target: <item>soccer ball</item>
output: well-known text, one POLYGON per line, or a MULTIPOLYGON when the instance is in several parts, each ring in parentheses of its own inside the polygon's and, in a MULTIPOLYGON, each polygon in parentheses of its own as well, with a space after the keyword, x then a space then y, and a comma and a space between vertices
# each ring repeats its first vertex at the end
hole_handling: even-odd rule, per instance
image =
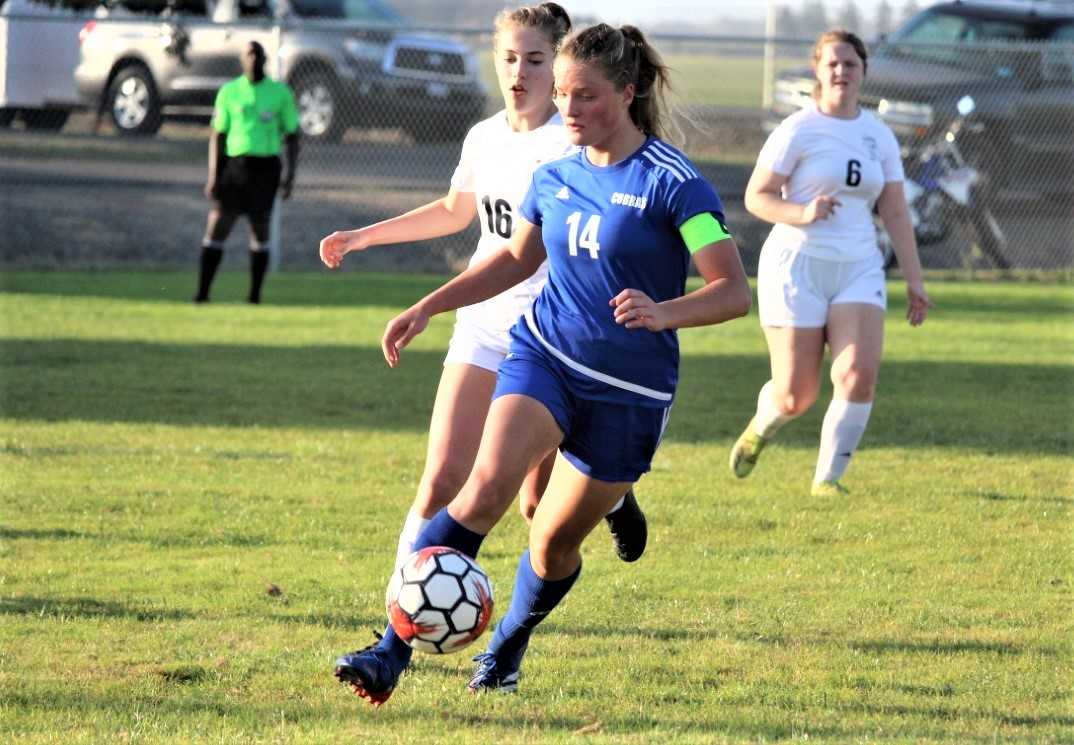
POLYGON ((493 608, 492 588, 488 577, 474 561, 457 550, 442 546, 432 546, 413 552, 393 575, 386 592, 386 602, 389 621, 396 634, 414 649, 429 653, 442 654, 456 652, 468 646, 482 634, 491 619, 493 608))

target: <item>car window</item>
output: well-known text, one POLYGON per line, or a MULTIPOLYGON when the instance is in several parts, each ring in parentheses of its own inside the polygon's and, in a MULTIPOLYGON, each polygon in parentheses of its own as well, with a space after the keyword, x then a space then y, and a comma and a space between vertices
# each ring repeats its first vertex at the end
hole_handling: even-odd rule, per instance
POLYGON ((924 15, 911 25, 893 37, 894 41, 918 43, 948 43, 962 41, 966 30, 966 20, 960 16, 937 12, 924 15))
POLYGON ((1050 38, 1054 41, 1067 42, 1074 42, 1074 22, 1058 26, 1050 38))
POLYGON ((1018 41, 1030 38, 1030 29, 1026 24, 1009 21, 970 19, 967 24, 967 28, 964 40, 968 42, 977 41, 1018 41))
POLYGON ((271 16, 271 8, 265 0, 240 0, 238 4, 239 14, 240 18, 254 18, 271 16))
POLYGON ((1050 42, 1043 45, 1041 64, 1043 81, 1047 83, 1055 83, 1068 86, 1074 83, 1074 22, 1059 25, 1053 31, 1048 40, 1050 42))
POLYGON ((896 40, 917 43, 962 43, 980 41, 1022 40, 1031 37, 1031 31, 1027 24, 1016 21, 973 18, 951 13, 937 11, 930 13, 926 13, 901 33, 897 34, 896 40))
POLYGON ((355 21, 398 23, 403 19, 387 6, 375 0, 290 0, 290 7, 296 15, 313 18, 334 18, 355 21))
POLYGON ((131 13, 140 14, 150 14, 157 15, 167 12, 179 15, 186 15, 203 16, 207 14, 207 7, 206 0, 174 0, 170 3, 165 0, 116 0, 105 4, 110 8, 120 8, 131 13))

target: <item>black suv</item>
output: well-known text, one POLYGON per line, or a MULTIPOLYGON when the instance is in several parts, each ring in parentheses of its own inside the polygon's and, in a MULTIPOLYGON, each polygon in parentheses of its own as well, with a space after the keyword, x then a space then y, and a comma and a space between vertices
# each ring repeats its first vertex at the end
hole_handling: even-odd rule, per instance
MULTIPOLYGON (((974 129, 979 136, 965 138, 963 145, 968 157, 986 173, 1001 195, 1031 197, 1074 194, 1074 5, 1037 2, 942 2, 919 13, 875 47, 870 58, 861 98, 863 105, 876 111, 906 145, 941 132, 956 115, 956 103, 966 95, 976 102, 974 129)), ((809 100, 814 80, 811 70, 781 75, 774 88, 772 110, 765 126, 770 129, 809 100)))
POLYGON ((290 84, 295 94, 303 136, 311 140, 337 141, 348 126, 402 127, 419 140, 457 140, 484 114, 485 92, 472 51, 454 40, 408 31, 402 18, 380 0, 110 0, 82 30, 80 63, 75 71, 75 82, 85 103, 111 118, 118 132, 125 134, 153 134, 165 117, 208 118, 218 88, 240 73, 239 53, 249 41, 258 40, 270 54, 270 72, 290 84), (278 48, 279 73, 272 69, 278 48))

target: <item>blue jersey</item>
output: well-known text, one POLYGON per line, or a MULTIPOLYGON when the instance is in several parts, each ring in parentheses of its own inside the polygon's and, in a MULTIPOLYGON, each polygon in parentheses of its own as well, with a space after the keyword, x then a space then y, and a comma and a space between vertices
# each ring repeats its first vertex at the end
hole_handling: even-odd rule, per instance
POLYGON ((723 221, 723 208, 717 193, 679 150, 651 136, 639 150, 624 160, 606 167, 593 166, 583 151, 538 167, 519 213, 540 228, 548 256, 549 279, 530 312, 520 321, 516 333, 531 338, 567 368, 571 386, 580 397, 648 406, 669 406, 677 386, 679 357, 677 333, 673 330, 655 333, 642 328, 632 329, 616 324, 609 301, 626 288, 641 290, 658 303, 684 295, 690 257, 678 228, 693 216, 709 211, 723 221))

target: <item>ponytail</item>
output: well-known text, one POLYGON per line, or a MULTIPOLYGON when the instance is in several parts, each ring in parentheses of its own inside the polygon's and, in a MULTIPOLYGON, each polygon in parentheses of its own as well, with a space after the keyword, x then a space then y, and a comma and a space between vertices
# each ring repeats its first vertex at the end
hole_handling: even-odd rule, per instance
POLYGON ((629 109, 631 120, 644 133, 666 138, 668 125, 666 95, 671 89, 669 70, 654 47, 650 45, 640 30, 628 24, 616 29, 606 24, 600 24, 581 30, 567 39, 560 53, 578 62, 596 65, 619 92, 629 85, 634 85, 634 97, 629 109))

